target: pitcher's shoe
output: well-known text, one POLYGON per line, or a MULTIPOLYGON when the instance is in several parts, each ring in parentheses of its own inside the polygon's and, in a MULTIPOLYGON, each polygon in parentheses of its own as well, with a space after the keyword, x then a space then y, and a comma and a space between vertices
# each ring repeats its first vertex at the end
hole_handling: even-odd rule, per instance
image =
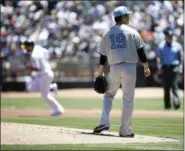
POLYGON ((174 104, 174 109, 176 110, 180 108, 180 104, 174 104))
POLYGON ((119 134, 120 137, 132 138, 136 135, 133 133, 125 135, 123 135, 119 134))
POLYGON ((58 112, 54 112, 50 115, 53 116, 58 116, 62 115, 62 112, 60 111, 56 111, 58 112))
POLYGON ((100 125, 96 127, 95 127, 93 131, 93 133, 100 133, 105 130, 109 130, 109 126, 107 125, 100 125))

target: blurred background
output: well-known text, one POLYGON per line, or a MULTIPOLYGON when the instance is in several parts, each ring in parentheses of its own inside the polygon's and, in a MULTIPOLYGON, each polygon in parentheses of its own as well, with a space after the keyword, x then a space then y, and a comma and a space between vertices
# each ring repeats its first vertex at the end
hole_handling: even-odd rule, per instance
MULTIPOLYGON (((147 54, 152 71, 152 76, 146 79, 143 74, 143 67, 138 63, 137 74, 137 87, 148 86, 154 87, 161 86, 161 78, 156 67, 156 56, 155 52, 158 44, 164 39, 163 30, 168 26, 172 27, 175 34, 174 38, 184 47, 184 20, 183 22, 184 6, 183 1, 178 0, 170 1, 159 0, 159 1, 111 1, 23 1, 1 0, 1 59, 0 63, 2 68, 1 73, 1 78, 2 80, 1 87, 3 91, 8 91, 12 90, 21 91, 25 90, 25 77, 29 75, 25 73, 16 73, 9 70, 12 59, 19 59, 23 56, 19 46, 19 42, 28 39, 48 49, 51 55, 51 64, 55 74, 55 80, 58 84, 60 89, 65 88, 70 88, 93 87, 93 80, 99 64, 99 55, 95 50, 101 39, 101 36, 104 31, 114 24, 111 14, 115 7, 122 5, 127 6, 132 12, 130 26, 131 26, 138 30, 145 41, 147 54)), ((184 77, 182 74, 179 78, 179 85, 181 89, 184 89, 184 77)))

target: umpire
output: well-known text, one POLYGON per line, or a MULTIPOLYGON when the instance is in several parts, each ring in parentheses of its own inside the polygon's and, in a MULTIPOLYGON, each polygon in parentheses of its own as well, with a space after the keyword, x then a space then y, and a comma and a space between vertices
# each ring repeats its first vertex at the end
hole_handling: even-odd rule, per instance
POLYGON ((170 89, 172 89, 173 97, 173 105, 174 109, 176 109, 180 108, 180 101, 178 93, 178 77, 179 73, 182 73, 183 57, 183 52, 181 44, 180 44, 173 39, 173 33, 172 29, 168 27, 164 30, 165 40, 159 44, 159 46, 157 52, 157 65, 158 69, 161 73, 163 78, 164 98, 164 108, 167 109, 171 109, 170 89))

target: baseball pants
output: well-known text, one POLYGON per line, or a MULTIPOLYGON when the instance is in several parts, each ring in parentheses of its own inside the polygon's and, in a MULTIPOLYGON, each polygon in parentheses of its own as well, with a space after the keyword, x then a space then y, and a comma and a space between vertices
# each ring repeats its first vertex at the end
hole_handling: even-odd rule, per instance
POLYGON ((135 86, 136 80, 136 64, 126 63, 120 63, 122 64, 111 65, 110 67, 110 71, 107 77, 108 83, 108 89, 105 95, 104 96, 103 102, 102 113, 101 119, 99 125, 110 125, 110 120, 109 118, 110 112, 112 108, 112 102, 120 86, 120 83, 122 86, 122 95, 123 93, 122 100, 123 100, 122 109, 121 124, 120 129, 119 131, 120 135, 127 135, 132 133, 131 124, 131 120, 133 111, 134 103, 135 86))
POLYGON ((173 103, 174 107, 179 106, 180 104, 180 100, 178 92, 179 88, 178 87, 178 79, 179 73, 173 71, 176 66, 170 65, 163 65, 162 70, 163 68, 163 80, 164 96, 164 108, 166 109, 171 108, 171 102, 170 93, 170 89, 172 89, 173 97, 173 103))
POLYGON ((57 112, 64 112, 64 109, 61 104, 59 104, 57 100, 50 94, 50 89, 52 89, 56 86, 55 82, 53 85, 52 82, 54 77, 53 73, 45 73, 47 74, 39 75, 35 76, 28 84, 27 89, 29 92, 38 92, 40 91, 42 97, 48 104, 52 109, 54 113, 57 112))

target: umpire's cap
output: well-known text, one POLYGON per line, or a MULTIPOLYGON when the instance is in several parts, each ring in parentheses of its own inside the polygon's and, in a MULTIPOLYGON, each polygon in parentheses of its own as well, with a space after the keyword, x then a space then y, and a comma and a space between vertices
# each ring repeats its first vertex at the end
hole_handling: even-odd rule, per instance
POLYGON ((165 29, 164 30, 163 32, 165 36, 173 36, 173 31, 170 27, 168 27, 165 29))
POLYGON ((115 8, 113 12, 114 17, 117 17, 125 15, 130 14, 133 12, 131 11, 130 11, 126 8, 128 7, 122 6, 118 6, 120 7, 115 8))

